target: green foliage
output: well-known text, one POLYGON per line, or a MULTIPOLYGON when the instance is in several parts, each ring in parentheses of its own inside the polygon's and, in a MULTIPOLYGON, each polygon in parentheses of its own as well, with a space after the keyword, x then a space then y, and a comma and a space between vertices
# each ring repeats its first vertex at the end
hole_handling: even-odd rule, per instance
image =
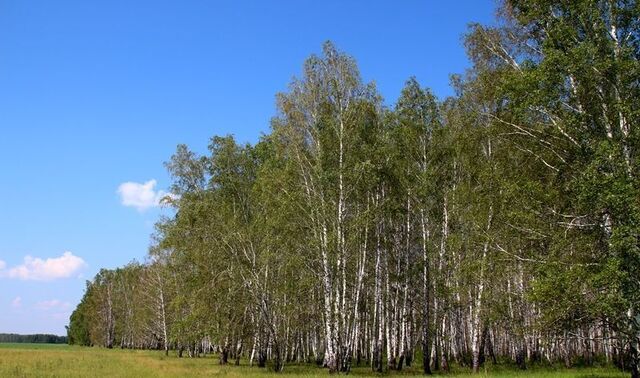
POLYGON ((374 359, 371 366, 380 371, 383 352, 390 370, 409 363, 422 337, 425 350, 434 345, 433 364, 445 368, 449 359, 479 369, 486 351, 495 349, 524 369, 527 354, 531 363, 562 361, 592 363, 601 352, 621 366, 637 369, 640 328, 640 180, 638 120, 640 116, 640 9, 635 1, 591 1, 505 0, 495 26, 471 25, 464 42, 473 65, 465 74, 453 77, 456 96, 439 101, 413 77, 407 81, 394 107, 385 107, 374 85, 363 82, 354 59, 328 42, 304 63, 302 77, 293 79, 287 91, 277 95, 277 113, 271 122, 271 132, 254 145, 237 143, 232 136, 213 136, 206 156, 200 156, 181 144, 166 165, 173 178, 172 194, 165 200, 176 208, 175 216, 159 221, 148 263, 101 271, 87 286, 85 297, 71 317, 68 340, 73 344, 177 349, 195 355, 215 345, 224 364, 229 356, 241 358, 250 346, 262 365, 269 355, 273 369, 281 372, 285 360, 322 359, 332 372, 348 372, 355 358, 374 359), (485 346, 494 338, 500 346, 485 346))
POLYGON ((56 344, 66 344, 68 341, 66 336, 60 336, 49 334, 34 334, 28 335, 12 334, 0 333, 0 343, 33 343, 56 344))

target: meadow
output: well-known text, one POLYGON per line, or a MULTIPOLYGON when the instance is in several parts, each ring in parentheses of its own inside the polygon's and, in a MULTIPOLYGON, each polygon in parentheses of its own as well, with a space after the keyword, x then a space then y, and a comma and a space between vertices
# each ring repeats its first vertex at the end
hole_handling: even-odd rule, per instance
MULTIPOLYGON (((0 377, 200 377, 209 376, 232 377, 276 377, 281 376, 268 370, 249 366, 245 360, 239 367, 232 364, 224 366, 219 365, 216 356, 210 356, 198 358, 178 358, 174 353, 166 357, 161 351, 111 349, 45 344, 0 344, 0 377)), ((503 377, 625 377, 629 375, 613 368, 601 367, 567 369, 548 367, 534 367, 522 372, 507 365, 488 366, 478 376, 503 377)), ((326 370, 312 365, 286 365, 282 377, 325 377, 330 376, 326 370)), ((357 367, 349 375, 360 377, 370 377, 381 376, 372 373, 368 367, 357 367)), ((385 375, 420 376, 420 370, 414 367, 398 373, 382 374, 385 375)), ((467 369, 441 375, 448 377, 473 377, 467 369)))

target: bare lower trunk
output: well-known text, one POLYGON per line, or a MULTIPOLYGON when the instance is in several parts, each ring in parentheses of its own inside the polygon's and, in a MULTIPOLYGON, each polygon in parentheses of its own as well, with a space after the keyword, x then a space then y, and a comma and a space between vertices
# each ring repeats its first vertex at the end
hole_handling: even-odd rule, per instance
POLYGON ((330 373, 336 373, 338 370, 337 350, 335 330, 334 324, 335 316, 332 309, 333 299, 331 276, 328 258, 327 245, 327 230, 326 225, 323 225, 322 246, 321 245, 322 252, 323 270, 324 304, 325 326, 325 339, 326 343, 325 364, 328 368, 330 373))
POLYGON ((639 374, 640 364, 640 351, 638 350, 640 343, 640 333, 638 330, 638 324, 636 323, 638 318, 633 308, 630 308, 627 313, 629 320, 632 325, 630 330, 629 351, 630 366, 632 378, 640 378, 639 374))
MULTIPOLYGON (((472 334, 471 345, 472 343, 473 369, 474 373, 478 373, 480 366, 481 323, 481 312, 483 301, 483 295, 485 284, 485 266, 489 245, 488 239, 484 244, 480 269, 479 281, 472 316, 472 334)), ((486 231, 488 232, 491 225, 492 215, 492 207, 490 205, 486 231)))
POLYGON ((376 238, 377 242, 376 249, 375 276, 375 301, 374 320, 377 327, 377 333, 373 348, 372 365, 373 371, 379 372, 383 372, 382 361, 382 351, 384 336, 384 302, 382 298, 382 248, 380 238, 381 230, 381 226, 378 225, 376 238))
POLYGON ((430 310, 430 289, 429 291, 430 277, 429 260, 427 246, 429 235, 427 229, 427 220, 424 214, 424 211, 421 211, 422 244, 423 258, 423 298, 422 319, 423 335, 422 339, 423 353, 423 370, 424 374, 431 374, 430 359, 431 359, 430 310))
POLYGON ((227 341, 226 340, 222 347, 220 353, 219 364, 224 365, 226 365, 228 362, 229 350, 229 346, 227 341))
POLYGON ((159 285, 159 297, 161 312, 162 329, 164 342, 164 346, 165 356, 168 356, 169 350, 169 345, 167 325, 166 312, 166 307, 164 295, 164 291, 162 285, 162 281, 159 272, 156 272, 159 285))

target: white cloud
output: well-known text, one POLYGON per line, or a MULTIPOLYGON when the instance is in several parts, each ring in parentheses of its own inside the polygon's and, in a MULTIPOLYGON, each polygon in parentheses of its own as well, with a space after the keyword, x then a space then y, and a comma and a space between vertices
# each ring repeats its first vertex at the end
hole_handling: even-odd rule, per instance
POLYGON ((1 260, 0 261, 0 270, 3 270, 6 266, 6 262, 5 262, 1 260))
POLYGON ((57 299, 53 299, 51 300, 41 301, 37 303, 36 302, 35 308, 41 310, 48 311, 53 309, 58 310, 65 310, 69 308, 71 303, 67 302, 63 302, 57 299))
POLYGON ((118 187, 117 192, 120 196, 122 205, 135 208, 139 211, 144 211, 150 208, 160 206, 163 198, 168 196, 172 198, 175 196, 173 194, 160 190, 156 191, 155 188, 157 181, 153 179, 144 183, 128 182, 123 183, 118 187))
POLYGON ((16 298, 12 300, 11 305, 12 308, 20 308, 22 305, 22 298, 19 296, 16 297, 16 298))
POLYGON ((70 277, 87 265, 83 259, 67 251, 63 255, 59 257, 43 259, 26 256, 22 265, 15 266, 8 271, 7 275, 11 278, 17 278, 23 280, 34 280, 47 281, 62 278, 66 278, 70 277))

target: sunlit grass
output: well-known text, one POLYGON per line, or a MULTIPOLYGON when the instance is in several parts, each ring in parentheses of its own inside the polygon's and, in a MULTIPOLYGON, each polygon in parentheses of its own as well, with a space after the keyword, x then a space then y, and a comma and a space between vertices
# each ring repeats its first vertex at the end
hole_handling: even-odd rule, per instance
MULTIPOLYGON (((210 356, 198 358, 178 358, 174 353, 166 358, 162 352, 152 351, 91 348, 62 345, 40 344, 0 344, 0 377, 202 377, 206 376, 241 377, 275 377, 277 374, 261 368, 247 366, 247 361, 242 361, 241 366, 230 365, 224 366, 219 365, 216 356, 210 356)), ((482 371, 478 376, 505 377, 573 377, 579 378, 596 377, 625 377, 629 375, 615 369, 599 367, 595 368, 557 369, 548 367, 542 368, 538 367, 523 371, 515 370, 511 367, 503 365, 493 366, 488 364, 487 369, 482 371)), ((291 364, 286 366, 282 376, 311 377, 328 377, 327 371, 314 365, 299 365, 291 364)), ((375 376, 367 366, 353 369, 351 376, 375 376)), ((471 376, 470 372, 465 369, 457 369, 446 377, 471 376)), ((420 375, 419 367, 413 367, 401 372, 402 375, 420 375)), ((400 375, 395 372, 389 375, 400 375)))

